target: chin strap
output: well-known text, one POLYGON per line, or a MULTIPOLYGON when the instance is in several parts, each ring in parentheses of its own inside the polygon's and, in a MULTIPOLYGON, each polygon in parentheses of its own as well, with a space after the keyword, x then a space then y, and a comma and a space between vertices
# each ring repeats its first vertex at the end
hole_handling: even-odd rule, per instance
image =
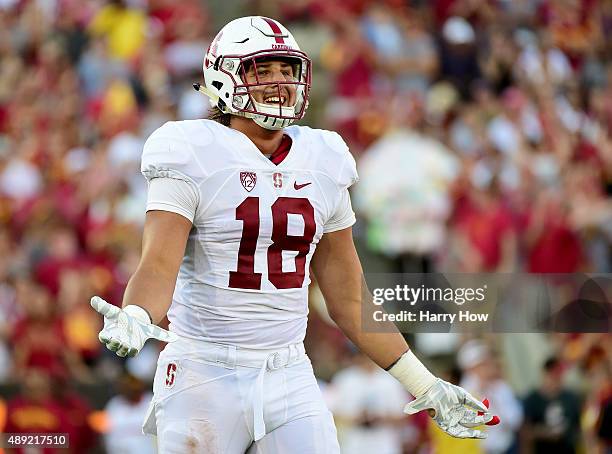
POLYGON ((199 83, 193 83, 193 88, 197 91, 204 94, 210 98, 214 105, 218 105, 217 104, 219 100, 219 96, 218 96, 210 90, 205 87, 205 86, 199 83))

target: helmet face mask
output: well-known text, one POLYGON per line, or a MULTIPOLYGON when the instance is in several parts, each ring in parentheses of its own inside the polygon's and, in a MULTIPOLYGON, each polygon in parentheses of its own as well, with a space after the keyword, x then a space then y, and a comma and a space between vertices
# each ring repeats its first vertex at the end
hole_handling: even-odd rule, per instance
POLYGON ((248 17, 232 21, 221 30, 209 48, 204 63, 204 81, 206 89, 218 98, 217 105, 223 112, 251 118, 260 126, 267 129, 281 129, 303 117, 308 106, 308 98, 311 82, 311 61, 299 48, 288 30, 282 31, 280 24, 266 18, 256 17, 248 17), (293 76, 268 80, 259 76, 258 66, 268 62, 278 62, 290 65, 293 70, 293 76), (289 102, 269 104, 262 101, 264 92, 269 95, 288 98, 289 102), (243 44, 253 52, 235 52, 243 49, 236 45, 243 44), (268 34, 261 31, 265 26, 271 30, 268 34))

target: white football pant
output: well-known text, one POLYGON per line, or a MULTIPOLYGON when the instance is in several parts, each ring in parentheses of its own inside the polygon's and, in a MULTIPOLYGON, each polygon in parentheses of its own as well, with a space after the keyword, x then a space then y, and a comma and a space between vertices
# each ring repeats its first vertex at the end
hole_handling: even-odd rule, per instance
POLYGON ((309 360, 302 344, 295 344, 280 350, 251 350, 182 338, 164 348, 160 355, 154 382, 154 397, 142 429, 146 433, 157 436, 159 454, 181 453, 238 454, 335 454, 340 452, 332 416, 324 403, 309 360))

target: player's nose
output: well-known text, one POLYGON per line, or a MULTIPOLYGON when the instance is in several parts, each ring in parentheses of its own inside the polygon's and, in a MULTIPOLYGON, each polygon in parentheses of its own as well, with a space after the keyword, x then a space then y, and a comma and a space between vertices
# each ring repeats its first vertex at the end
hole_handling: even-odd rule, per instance
POLYGON ((273 82, 283 82, 288 80, 288 77, 284 74, 282 70, 278 69, 273 69, 271 72, 270 81, 273 82))

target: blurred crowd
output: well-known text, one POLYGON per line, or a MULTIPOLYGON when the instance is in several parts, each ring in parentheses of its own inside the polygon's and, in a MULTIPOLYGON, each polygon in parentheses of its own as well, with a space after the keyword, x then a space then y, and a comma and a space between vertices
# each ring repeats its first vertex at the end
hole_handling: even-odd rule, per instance
MULTIPOLYGON (((120 306, 124 289, 138 262, 147 185, 139 170, 143 142, 151 132, 168 120, 205 118, 209 103, 190 86, 201 78, 202 57, 217 29, 236 15, 261 14, 278 19, 291 29, 315 64, 311 104, 304 124, 340 131, 357 159, 362 181, 353 189, 353 202, 359 218, 355 233, 366 271, 420 272, 427 271, 459 272, 610 273, 612 269, 612 0, 342 0, 274 0, 219 2, 192 0, 0 0, 0 429, 15 432, 70 432, 72 452, 152 452, 151 442, 139 433, 159 346, 150 344, 138 357, 124 362, 102 349, 96 337, 102 321, 87 303, 94 294, 120 306)), ((306 345, 337 421, 344 452, 413 453, 612 452, 612 342, 609 334, 499 335, 479 339, 415 336, 415 345, 436 371, 480 396, 487 395, 504 421, 486 442, 457 442, 436 431, 427 417, 404 418, 400 404, 408 399, 384 373, 356 353, 322 311, 313 309, 306 345)))

